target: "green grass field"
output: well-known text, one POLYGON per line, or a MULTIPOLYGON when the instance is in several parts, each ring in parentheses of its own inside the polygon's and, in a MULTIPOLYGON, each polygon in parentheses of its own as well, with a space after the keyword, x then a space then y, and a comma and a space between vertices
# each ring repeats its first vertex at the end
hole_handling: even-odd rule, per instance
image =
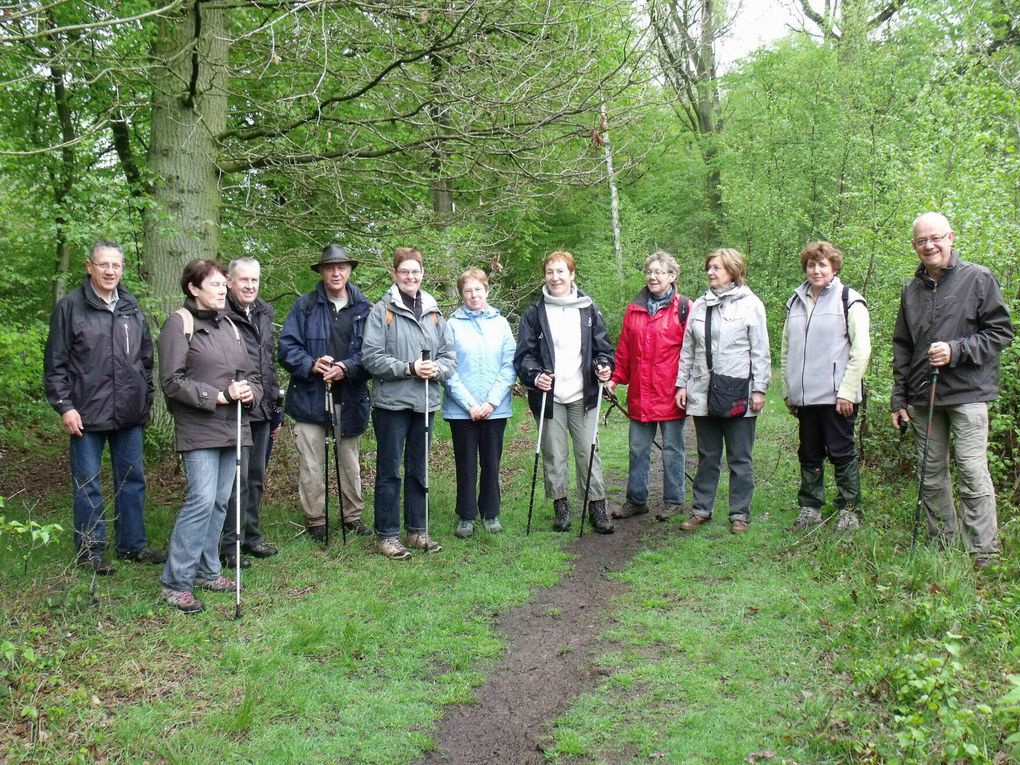
MULTIPOLYGON (((454 539, 452 463, 445 428, 440 426, 432 468, 433 529, 446 549, 402 564, 384 560, 363 538, 325 549, 301 536, 294 478, 273 473, 277 501, 265 510, 265 537, 281 546, 281 554, 246 571, 243 618, 235 622, 233 594, 204 594, 207 612, 190 618, 159 603, 158 567, 120 564, 114 577, 95 580, 71 569, 69 533, 28 552, 25 535, 0 535, 4 619, 0 647, 0 762, 406 763, 434 746, 432 736, 446 704, 468 702, 506 646, 493 619, 569 573, 571 536, 548 532, 551 510, 544 502, 531 537, 524 536, 535 429, 518 413, 509 431, 504 474, 504 534, 454 539)), ((758 428, 755 520, 741 539, 728 534, 723 509, 711 525, 685 538, 673 523, 650 526, 640 552, 618 576, 627 586, 615 603, 598 659, 600 682, 549 725, 551 762, 792 763, 1003 763, 1017 757, 1020 686, 1015 512, 999 519, 1008 550, 1004 564, 976 577, 964 552, 908 551, 915 490, 909 475, 896 484, 878 486, 866 478, 868 520, 849 540, 836 537, 830 523, 804 539, 783 531, 795 514, 796 468, 794 422, 772 398, 758 428)), ((20 495, 7 500, 7 517, 70 525, 67 496, 37 500, 20 495)), ((603 433, 603 455, 618 501, 626 468, 626 426, 617 414, 603 433)), ((150 537, 164 545, 180 498, 155 489, 162 502, 151 511, 150 537)), ((272 470, 288 471, 294 463, 283 453, 272 470)))

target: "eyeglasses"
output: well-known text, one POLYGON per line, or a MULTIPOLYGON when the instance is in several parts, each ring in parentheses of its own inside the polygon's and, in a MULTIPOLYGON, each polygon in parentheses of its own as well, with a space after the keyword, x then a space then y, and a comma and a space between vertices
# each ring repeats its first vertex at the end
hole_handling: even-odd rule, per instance
POLYGON ((101 271, 111 271, 118 272, 123 269, 123 263, 117 262, 108 262, 98 263, 94 261, 90 261, 93 267, 94 267, 101 271))
POLYGON ((653 277, 660 278, 658 277, 669 276, 673 274, 668 271, 656 270, 647 270, 644 272, 646 277, 653 277))
POLYGON ((915 247, 922 247, 928 244, 928 243, 937 244, 949 236, 953 232, 947 232, 943 234, 929 237, 921 237, 913 239, 912 242, 915 247))
POLYGON ((404 277, 418 277, 422 275, 422 271, 417 269, 413 270, 403 269, 398 269, 396 272, 399 276, 404 277))

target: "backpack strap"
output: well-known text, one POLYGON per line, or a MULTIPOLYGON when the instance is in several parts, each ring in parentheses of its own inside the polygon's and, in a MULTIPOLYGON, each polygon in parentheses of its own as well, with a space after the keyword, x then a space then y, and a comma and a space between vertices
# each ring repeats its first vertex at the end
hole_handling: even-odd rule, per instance
POLYGON ((182 306, 174 312, 182 318, 183 333, 189 345, 192 339, 194 332, 194 318, 191 312, 182 306))
MULTIPOLYGON (((394 314, 391 310, 387 308, 386 311, 385 320, 386 326, 390 326, 392 323, 394 318, 394 314)), ((439 320, 439 311, 433 311, 430 315, 434 326, 438 326, 439 320)))
POLYGON ((685 296, 681 295, 679 296, 678 309, 679 319, 681 326, 685 327, 689 315, 690 307, 690 300, 685 296))
POLYGON ((842 300, 845 324, 845 329, 847 340, 849 340, 849 308, 853 305, 859 303, 867 305, 866 301, 863 298, 855 299, 852 303, 849 298, 850 289, 849 285, 844 284, 842 288, 842 300))

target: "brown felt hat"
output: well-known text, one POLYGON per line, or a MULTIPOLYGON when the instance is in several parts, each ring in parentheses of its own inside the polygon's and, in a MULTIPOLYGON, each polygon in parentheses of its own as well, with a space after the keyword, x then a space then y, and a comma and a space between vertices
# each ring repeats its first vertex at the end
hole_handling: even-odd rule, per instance
POLYGON ((326 265, 343 264, 351 264, 352 271, 358 264, 357 260, 350 258, 346 250, 342 245, 336 244, 328 244, 323 250, 320 258, 318 262, 310 266, 312 270, 318 272, 322 266, 326 265))

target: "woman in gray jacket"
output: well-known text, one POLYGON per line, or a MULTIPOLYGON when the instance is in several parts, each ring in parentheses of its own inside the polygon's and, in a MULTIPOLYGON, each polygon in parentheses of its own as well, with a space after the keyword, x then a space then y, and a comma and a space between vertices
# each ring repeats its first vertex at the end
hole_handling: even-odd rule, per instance
POLYGON ((238 329, 226 316, 227 272, 217 261, 193 260, 186 265, 180 283, 186 297, 183 309, 172 314, 163 325, 158 339, 159 377, 175 426, 176 447, 184 463, 188 492, 173 529, 167 561, 161 575, 163 600, 186 613, 198 613, 205 607, 191 595, 194 586, 213 591, 233 591, 236 582, 220 573, 219 540, 236 473, 237 401, 243 405, 241 446, 252 445, 246 410, 261 399, 261 385, 238 329))
POLYGON ((362 361, 366 370, 373 376, 372 416, 377 445, 374 515, 378 552, 393 560, 406 560, 411 556, 408 547, 437 553, 443 548, 428 534, 426 512, 427 493, 426 462, 435 411, 439 409, 441 384, 456 370, 456 359, 447 334, 447 325, 434 298, 420 288, 424 274, 421 251, 402 246, 395 251, 391 273, 394 285, 373 308, 367 320, 362 348, 362 361), (400 538, 401 461, 404 468, 404 525, 408 533, 406 548, 400 538))
POLYGON ((762 411, 771 374, 769 343, 764 305, 746 285, 746 269, 743 255, 735 249, 725 248, 713 251, 706 259, 705 267, 709 288, 692 306, 685 333, 677 379, 676 404, 694 418, 699 458, 694 484, 692 511, 680 528, 692 532, 712 518, 724 447, 730 472, 729 493, 729 516, 731 533, 740 534, 747 532, 754 484, 752 453, 757 415, 762 411), (716 374, 737 378, 749 378, 746 412, 737 416, 709 416, 709 370, 707 343, 711 343, 712 369, 716 374), (711 312, 711 336, 706 338, 706 325, 711 312))

